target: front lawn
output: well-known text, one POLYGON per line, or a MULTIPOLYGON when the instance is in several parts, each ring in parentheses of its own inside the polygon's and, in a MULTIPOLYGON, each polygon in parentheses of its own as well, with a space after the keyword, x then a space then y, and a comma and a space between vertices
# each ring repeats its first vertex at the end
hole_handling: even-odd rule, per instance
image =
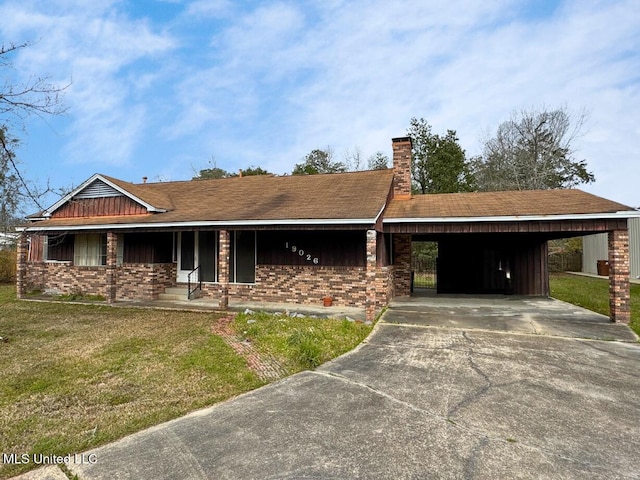
MULTIPOLYGON (((575 275, 557 273, 550 275, 550 284, 551 296, 557 299, 571 303, 608 316, 609 314, 609 285, 608 280, 575 275)), ((631 284, 631 318, 630 327, 640 336, 640 285, 636 284, 631 284)))
MULTIPOLYGON (((77 453, 258 387, 266 383, 249 366, 246 359, 211 331, 222 314, 121 308, 107 306, 16 301, 14 286, 0 286, 0 424, 0 454, 50 454, 63 455, 77 453)), ((280 318, 259 314, 252 318, 242 314, 228 326, 240 339, 250 340, 260 352, 277 359, 282 365, 280 372, 284 375, 317 365, 355 347, 371 330, 370 326, 334 320, 280 318)), ((7 465, 0 463, 0 478, 8 478, 36 465, 7 465)))

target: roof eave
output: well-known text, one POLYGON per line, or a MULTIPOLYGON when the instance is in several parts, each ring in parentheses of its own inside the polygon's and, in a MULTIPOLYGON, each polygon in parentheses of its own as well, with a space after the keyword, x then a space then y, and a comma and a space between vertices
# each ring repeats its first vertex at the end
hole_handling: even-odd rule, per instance
POLYGON ((82 225, 46 225, 46 220, 32 225, 16 227, 17 232, 56 231, 62 230, 69 231, 80 231, 114 229, 151 228, 187 228, 210 227, 224 228, 227 227, 292 226, 300 225, 311 226, 346 225, 371 226, 376 223, 376 218, 359 218, 355 219, 290 219, 268 220, 243 220, 221 221, 195 221, 173 222, 155 222, 121 223, 88 224, 82 225))
POLYGON ((471 223, 486 222, 507 222, 548 221, 579 220, 614 219, 640 217, 640 211, 628 211, 610 212, 586 214, 568 214, 544 215, 495 216, 471 217, 404 217, 384 218, 382 222, 386 224, 409 223, 463 223, 467 222, 471 223))

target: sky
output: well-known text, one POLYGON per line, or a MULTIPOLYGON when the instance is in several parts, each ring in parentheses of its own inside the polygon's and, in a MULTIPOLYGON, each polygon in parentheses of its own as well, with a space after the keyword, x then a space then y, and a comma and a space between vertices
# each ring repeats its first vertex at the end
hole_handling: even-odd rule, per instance
MULTIPOLYGON (((483 142, 516 111, 566 108, 577 120, 585 111, 588 116, 581 134, 573 143, 577 160, 585 159, 597 182, 579 188, 633 207, 640 207, 640 6, 637 0, 528 0, 444 0, 302 0, 292 1, 170 0, 0 0, 0 43, 35 42, 12 57, 11 83, 46 75, 55 85, 69 85, 65 92, 66 115, 46 118, 30 117, 18 135, 22 141, 17 153, 28 179, 62 189, 71 189, 98 172, 132 182, 184 180, 213 165, 231 171, 256 165, 278 174, 288 173, 313 149, 331 147, 337 160, 357 150, 366 158, 380 151, 391 157, 391 138, 405 136, 411 117, 427 119, 436 134, 455 129, 468 156, 481 155, 483 142)), ((57 197, 43 199, 44 207, 54 203, 57 197)))

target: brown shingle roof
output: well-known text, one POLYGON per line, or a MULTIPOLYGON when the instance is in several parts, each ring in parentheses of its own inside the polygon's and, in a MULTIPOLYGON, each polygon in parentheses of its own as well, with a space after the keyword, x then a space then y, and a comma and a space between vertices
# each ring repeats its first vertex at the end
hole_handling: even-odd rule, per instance
POLYGON ((305 176, 254 176, 207 180, 134 184, 103 175, 104 178, 154 207, 168 210, 167 212, 142 215, 78 218, 51 219, 38 222, 41 227, 141 223, 208 222, 233 222, 252 221, 277 223, 284 220, 318 220, 325 221, 374 220, 386 203, 393 179, 393 170, 384 170, 305 176))
POLYGON ((634 210, 632 208, 576 189, 560 190, 514 191, 438 194, 417 195, 408 200, 392 200, 384 214, 385 219, 438 219, 450 217, 461 218, 506 217, 563 215, 577 215, 611 213, 634 210))
POLYGON ((170 210, 174 208, 171 198, 161 189, 147 187, 156 184, 136 184, 128 182, 112 177, 104 175, 101 175, 102 177, 138 198, 159 209, 170 210))

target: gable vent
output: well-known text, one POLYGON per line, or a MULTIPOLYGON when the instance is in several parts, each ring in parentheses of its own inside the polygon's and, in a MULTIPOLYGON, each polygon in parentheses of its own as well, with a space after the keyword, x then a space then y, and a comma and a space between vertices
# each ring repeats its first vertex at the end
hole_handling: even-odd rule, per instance
POLYGON ((109 197, 122 196, 122 193, 121 193, 104 182, 98 179, 97 179, 75 195, 74 198, 78 199, 87 198, 98 198, 109 197))

